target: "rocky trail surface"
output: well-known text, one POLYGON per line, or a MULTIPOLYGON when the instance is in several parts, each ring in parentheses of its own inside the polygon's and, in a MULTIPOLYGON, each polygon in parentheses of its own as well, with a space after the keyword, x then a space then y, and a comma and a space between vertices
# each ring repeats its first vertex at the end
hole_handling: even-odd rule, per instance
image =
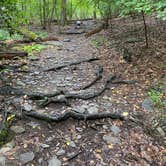
MULTIPOLYGON (((142 72, 123 60, 114 49, 108 49, 106 43, 100 48, 94 46, 93 42, 97 35, 87 39, 83 34, 75 34, 73 35, 63 35, 59 36, 59 41, 52 41, 41 43, 47 46, 35 59, 30 59, 26 60, 26 67, 19 72, 7 71, 6 75, 10 76, 10 85, 17 89, 21 89, 21 95, 15 95, 8 98, 8 102, 13 103, 8 106, 10 112, 16 111, 20 115, 22 120, 17 120, 11 125, 11 129, 14 133, 14 138, 0 149, 0 165, 4 165, 8 166, 12 165, 16 166, 20 165, 33 166, 92 166, 133 165, 164 165, 164 147, 148 134, 139 119, 131 121, 123 120, 120 118, 103 118, 96 120, 89 121, 85 119, 81 120, 71 118, 67 118, 63 121, 58 123, 48 121, 51 119, 37 120, 43 118, 26 116, 22 116, 22 110, 30 114, 33 109, 40 115, 56 118, 56 117, 71 111, 82 115, 91 115, 103 113, 113 113, 126 118, 133 117, 141 117, 142 121, 146 120, 146 113, 153 110, 151 104, 147 98, 145 91, 148 86, 143 84, 147 78, 141 77, 142 72), (107 83, 110 77, 114 77, 112 82, 107 83), (36 94, 30 98, 28 94, 36 94), (59 95, 52 95, 57 93, 59 95)), ((99 36, 106 35, 101 33, 99 36)))

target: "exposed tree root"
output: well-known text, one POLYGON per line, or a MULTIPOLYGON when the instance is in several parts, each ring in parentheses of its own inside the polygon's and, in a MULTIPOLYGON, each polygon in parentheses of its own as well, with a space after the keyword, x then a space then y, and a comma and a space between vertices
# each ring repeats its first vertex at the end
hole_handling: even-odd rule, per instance
POLYGON ((21 64, 12 66, 8 65, 0 65, 0 70, 8 69, 9 70, 17 71, 19 67, 20 68, 22 67, 27 64, 25 63, 21 64))
POLYGON ((51 103, 64 103, 68 104, 68 99, 81 99, 86 100, 94 98, 99 96, 107 89, 109 84, 117 77, 115 76, 110 76, 106 81, 103 87, 100 89, 96 91, 88 90, 73 91, 69 92, 62 92, 64 93, 60 95, 55 98, 51 98, 47 99, 47 98, 44 100, 40 102, 40 106, 44 107, 51 103))
POLYGON ((28 55, 28 53, 26 52, 12 51, 7 51, 5 52, 0 52, 0 59, 4 59, 2 58, 7 59, 12 59, 18 57, 24 57, 28 55))
MULTIPOLYGON (((114 113, 110 113, 106 112, 93 114, 84 114, 78 113, 74 111, 66 112, 64 114, 56 115, 56 116, 54 115, 50 116, 52 115, 41 114, 33 110, 28 112, 24 110, 23 111, 23 116, 26 116, 34 118, 39 120, 43 120, 49 122, 59 122, 64 121, 70 118, 72 118, 78 120, 93 120, 107 118, 123 120, 125 120, 124 116, 120 114, 114 113)), ((15 115, 18 116, 20 115, 15 115)))
POLYGON ((94 80, 93 81, 82 88, 83 90, 87 89, 93 85, 99 80, 102 78, 103 68, 104 67, 98 66, 98 71, 96 72, 96 76, 94 80))
POLYGON ((44 72, 53 71, 59 70, 63 68, 71 66, 80 64, 86 62, 90 62, 99 60, 99 58, 94 57, 90 57, 92 58, 80 60, 78 61, 72 62, 68 64, 64 64, 54 67, 53 67, 43 70, 44 72))
POLYGON ((72 35, 81 34, 85 33, 85 30, 68 30, 70 31, 62 32, 64 34, 71 35, 74 34, 72 35))

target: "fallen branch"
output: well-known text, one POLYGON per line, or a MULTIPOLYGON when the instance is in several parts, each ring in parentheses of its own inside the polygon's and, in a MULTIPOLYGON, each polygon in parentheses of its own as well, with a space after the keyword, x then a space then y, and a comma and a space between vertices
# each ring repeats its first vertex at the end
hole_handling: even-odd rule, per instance
POLYGON ((26 52, 10 51, 5 51, 7 52, 0 52, 0 59, 4 59, 2 58, 7 59, 12 59, 18 57, 24 57, 28 55, 28 53, 26 52))
POLYGON ((86 33, 85 36, 87 38, 93 35, 94 34, 98 33, 104 29, 105 24, 103 24, 101 25, 95 29, 94 29, 91 31, 86 33))
POLYGON ((99 60, 99 58, 93 57, 92 58, 80 60, 79 61, 71 62, 67 64, 63 64, 55 67, 53 67, 43 70, 44 72, 53 71, 59 70, 63 68, 71 66, 80 64, 86 62, 90 62, 99 60))
POLYGON ((12 65, 0 65, 0 70, 8 69, 9 70, 17 71, 19 67, 20 68, 22 67, 27 64, 25 63, 17 65, 10 66, 12 65))
POLYGON ((34 42, 39 43, 49 41, 58 41, 60 40, 56 37, 53 37, 49 36, 44 38, 39 38, 31 40, 30 39, 18 40, 14 40, 9 43, 11 44, 16 44, 29 43, 34 42))
POLYGON ((73 35, 80 34, 86 33, 85 32, 85 30, 68 30, 70 31, 62 32, 62 34, 72 35, 73 33, 73 35))

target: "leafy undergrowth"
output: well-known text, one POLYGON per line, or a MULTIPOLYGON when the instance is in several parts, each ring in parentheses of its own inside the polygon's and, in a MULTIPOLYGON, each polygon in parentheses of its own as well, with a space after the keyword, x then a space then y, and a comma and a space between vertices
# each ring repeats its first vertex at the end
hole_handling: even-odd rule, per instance
POLYGON ((35 53, 39 53, 40 52, 45 48, 47 47, 39 44, 33 44, 31 45, 25 45, 20 48, 20 50, 22 50, 28 53, 29 56, 33 56, 35 53))

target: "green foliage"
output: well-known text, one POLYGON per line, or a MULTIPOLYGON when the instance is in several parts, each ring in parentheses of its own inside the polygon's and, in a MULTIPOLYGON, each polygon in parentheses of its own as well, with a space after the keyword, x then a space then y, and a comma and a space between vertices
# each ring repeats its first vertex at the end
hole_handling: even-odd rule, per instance
POLYGON ((1 29, 0 30, 0 40, 5 40, 10 39, 10 35, 8 31, 1 29))
POLYGON ((166 105, 166 103, 163 99, 163 95, 164 95, 162 91, 163 91, 163 85, 161 84, 156 85, 154 88, 153 88, 149 90, 148 94, 151 99, 155 105, 155 106, 162 107, 162 106, 165 107, 166 105))
POLYGON ((34 44, 30 45, 26 45, 21 48, 21 50, 26 51, 27 52, 29 56, 33 56, 34 54, 39 52, 43 50, 45 47, 45 46, 37 44, 34 44))
POLYGON ((37 31, 39 32, 34 32, 39 36, 37 37, 44 38, 48 36, 48 33, 44 31, 37 31))
POLYGON ((11 39, 15 40, 19 40, 23 39, 23 36, 17 33, 15 33, 11 35, 10 35, 9 31, 2 29, 0 29, 0 40, 7 40, 11 39))
POLYGON ((0 28, 4 28, 4 27, 9 29, 10 31, 14 30, 12 29, 18 27, 18 25, 21 23, 23 23, 23 12, 20 7, 19 4, 19 0, 1 0, 0 3, 0 21, 1 23, 0 28))

